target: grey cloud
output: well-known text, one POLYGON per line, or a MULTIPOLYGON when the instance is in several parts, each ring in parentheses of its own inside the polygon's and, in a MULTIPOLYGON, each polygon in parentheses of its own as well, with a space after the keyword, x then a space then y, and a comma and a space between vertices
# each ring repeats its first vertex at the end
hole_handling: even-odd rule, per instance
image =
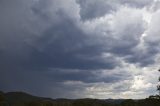
POLYGON ((117 6, 113 6, 115 5, 111 2, 102 0, 97 1, 95 0, 77 0, 77 3, 81 4, 80 5, 80 13, 82 20, 91 19, 103 16, 108 13, 110 13, 117 8, 115 7, 117 6))
MULTIPOLYGON (((14 17, 8 17, 9 19, 5 19, 1 20, 7 27, 12 29, 8 33, 8 29, 2 30, 0 31, 4 34, 0 37, 3 39, 1 50, 1 57, 2 72, 6 71, 5 77, 1 77, 2 79, 2 89, 5 89, 23 90, 23 88, 31 93, 30 89, 35 89, 41 85, 37 81, 38 79, 42 79, 42 84, 44 84, 48 78, 46 78, 39 73, 43 72, 47 74, 47 70, 51 67, 55 68, 74 69, 81 69, 81 71, 77 73, 61 73, 53 70, 53 78, 51 78, 52 82, 68 80, 80 80, 84 82, 96 82, 102 79, 94 79, 92 72, 88 70, 92 70, 106 68, 114 68, 117 61, 107 62, 93 57, 97 57, 97 55, 101 55, 102 51, 100 45, 90 45, 90 43, 87 43, 88 36, 83 33, 75 24, 70 18, 65 16, 65 13, 61 12, 55 15, 60 15, 61 19, 62 20, 52 25, 46 28, 48 29, 42 27, 42 30, 37 29, 33 24, 37 23, 37 20, 32 22, 27 18, 31 17, 37 18, 40 23, 36 25, 42 25, 48 18, 39 18, 37 17, 43 17, 40 9, 40 12, 33 10, 32 6, 35 6, 30 4, 28 8, 24 6, 24 10, 22 9, 17 12, 17 14, 13 14, 14 17), (19 15, 24 12, 27 19, 22 20, 22 22, 25 26, 27 22, 30 26, 32 26, 32 30, 28 29, 28 27, 24 27, 24 28, 16 24, 18 20, 24 18, 21 16, 15 19, 15 17, 19 15), (33 73, 37 73, 36 81, 32 81, 34 82, 30 84, 28 80, 29 74, 33 73), (25 82, 23 84, 17 79, 15 79, 16 77, 20 79, 21 75, 26 77, 24 78, 25 82), (7 77, 11 76, 7 74, 13 73, 14 73, 9 82, 5 83, 7 77), (15 21, 11 27, 9 23, 4 23, 11 18, 13 19, 9 21, 15 21), (91 57, 91 59, 77 57, 79 55, 83 56, 87 55, 91 57), (33 83, 37 83, 37 87, 35 87, 33 83), (8 39, 4 40, 5 35, 8 39), (17 87, 12 85, 16 83, 17 87), (4 46, 8 43, 8 47, 4 46), (24 31, 21 32, 21 27, 24 31), (17 26, 16 31, 14 28, 17 26), (10 38, 14 36, 14 39, 10 38), (87 71, 82 70, 87 69, 87 71), (94 58, 92 61, 92 57, 94 58)), ((5 13, 9 14, 10 11, 17 11, 20 7, 12 4, 15 9, 10 9, 5 13)), ((35 78, 31 76, 30 79, 35 78)), ((31 3, 26 2, 29 4, 31 3)), ((42 9, 42 7, 39 8, 42 9)), ((47 14, 49 13, 44 13, 47 14)), ((45 83, 48 84, 50 83, 45 83)))
MULTIPOLYGON (((142 39, 144 40, 143 44, 144 46, 140 48, 142 49, 134 49, 137 50, 134 57, 138 57, 134 59, 136 60, 137 59, 142 66, 150 65, 151 64, 155 64, 158 53, 159 55, 160 48, 159 50, 160 42, 159 44, 160 39, 159 34, 160 29, 159 28, 159 23, 158 25, 159 21, 159 14, 160 12, 158 11, 154 13, 152 17, 151 22, 149 24, 147 29, 146 30, 146 34, 145 32, 146 36, 142 39), (142 54, 139 54, 140 53, 142 54)), ((134 60, 133 58, 132 60, 134 60)))
POLYGON ((97 56, 97 55, 101 55, 102 50, 101 49, 100 45, 87 45, 89 44, 85 41, 89 38, 84 34, 78 29, 77 29, 75 25, 67 19, 67 20, 64 21, 57 26, 52 27, 46 31, 45 31, 43 36, 38 39, 34 42, 36 46, 37 49, 38 50, 30 54, 30 57, 29 64, 33 65, 37 65, 38 68, 40 63, 42 65, 43 65, 46 67, 64 68, 75 69, 90 69, 109 68, 114 68, 115 65, 117 61, 115 60, 114 62, 114 60, 106 62, 97 58, 93 58, 97 56), (88 59, 84 57, 85 55, 89 55, 87 56, 92 58, 90 59, 88 59), (80 57, 79 56, 79 55, 82 56, 82 58, 80 57))
MULTIPOLYGON (((142 15, 142 11, 139 9, 131 8, 127 7, 123 7, 118 11, 113 13, 111 18, 108 19, 111 23, 108 24, 107 21, 107 16, 101 19, 93 21, 88 25, 88 27, 92 27, 94 25, 96 26, 92 33, 91 33, 93 37, 94 38, 93 34, 94 35, 96 36, 95 39, 92 39, 96 44, 100 44, 103 51, 104 52, 114 54, 114 56, 119 57, 126 57, 125 59, 132 63, 134 63, 138 62, 136 59, 136 57, 135 48, 139 45, 141 41, 141 37, 145 30, 145 26, 142 15), (128 58, 133 58, 129 60, 128 58), (100 20, 100 24, 99 22, 100 20)), ((142 62, 143 64, 143 61, 139 61, 142 62)), ((138 56, 137 60, 139 58, 138 56)), ((145 58, 146 57, 142 58, 145 59, 145 58)))
POLYGON ((140 0, 142 1, 136 0, 119 0, 121 1, 113 0, 108 1, 104 0, 97 0, 99 1, 93 0, 76 0, 80 5, 80 13, 82 20, 92 19, 101 17, 107 14, 111 13, 115 11, 118 11, 121 7, 122 6, 126 6, 136 8, 140 8, 147 7, 152 5, 154 1, 152 0, 140 0))
POLYGON ((127 5, 139 8, 141 8, 149 6, 155 1, 153 0, 140 0, 142 1, 138 0, 121 0, 120 2, 123 4, 127 4, 127 5))
MULTIPOLYGON (((135 1, 130 1, 124 0, 120 2, 116 1, 107 1, 102 0, 98 1, 93 1, 57 0, 18 0, 12 1, 2 0, 0 4, 0 13, 2 17, 0 17, 0 62, 1 69, 0 72, 0 89, 5 91, 14 90, 20 90, 45 96, 55 97, 81 97, 89 95, 93 92, 85 90, 103 82, 107 87, 111 86, 110 91, 113 93, 118 92, 118 87, 122 91, 127 91, 130 89, 126 89, 121 86, 125 80, 133 80, 132 72, 128 72, 129 69, 125 71, 121 70, 125 67, 124 64, 133 64, 140 63, 144 66, 151 64, 154 57, 158 53, 157 48, 159 44, 158 42, 154 43, 150 37, 152 38, 150 34, 145 40, 145 45, 147 45, 147 52, 143 54, 139 54, 136 48, 141 42, 140 37, 145 31, 141 8, 148 6, 151 0, 135 1), (114 84, 122 82, 120 85, 112 86, 109 84, 114 84), (107 70, 105 75, 102 75, 102 70, 107 70), (83 91, 84 95, 78 93, 83 91), (86 25, 87 21, 89 24, 86 25), (114 73, 109 74, 110 72, 114 73), (121 68, 117 69, 117 67, 121 68)), ((130 86, 129 82, 128 86, 130 86)))

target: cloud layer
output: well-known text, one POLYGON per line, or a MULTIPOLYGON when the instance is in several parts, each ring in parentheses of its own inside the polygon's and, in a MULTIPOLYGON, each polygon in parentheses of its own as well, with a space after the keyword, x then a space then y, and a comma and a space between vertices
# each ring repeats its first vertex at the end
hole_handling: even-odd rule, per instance
POLYGON ((12 1, 6 0, 2 0, 0 3, 0 53, 0 89, 5 91, 16 90, 20 90, 32 93, 36 95, 45 96, 49 96, 55 98, 60 98, 64 97, 69 98, 81 98, 85 97, 100 98, 143 98, 156 93, 156 87, 158 75, 156 71, 158 68, 160 56, 159 52, 160 40, 159 32, 160 32, 159 20, 160 14, 159 6, 160 2, 152 0, 123 0, 119 1, 115 0, 110 1, 102 0, 52 0, 16 0, 12 1))

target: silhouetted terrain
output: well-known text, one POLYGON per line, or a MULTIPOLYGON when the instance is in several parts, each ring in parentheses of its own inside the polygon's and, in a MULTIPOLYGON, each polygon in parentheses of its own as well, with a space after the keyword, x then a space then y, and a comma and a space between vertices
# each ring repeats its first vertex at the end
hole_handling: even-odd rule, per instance
POLYGON ((46 98, 34 96, 31 95, 23 92, 12 92, 4 93, 0 91, 0 106, 160 106, 160 100, 158 96, 152 96, 149 98, 141 100, 135 100, 129 99, 123 100, 125 99, 104 99, 106 100, 92 99, 87 98, 85 99, 56 99, 46 98))

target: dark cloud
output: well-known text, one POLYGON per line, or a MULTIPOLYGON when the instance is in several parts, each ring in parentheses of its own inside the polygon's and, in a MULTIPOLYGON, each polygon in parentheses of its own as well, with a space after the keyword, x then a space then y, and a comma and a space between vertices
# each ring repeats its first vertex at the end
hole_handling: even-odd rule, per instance
POLYGON ((102 50, 101 49, 101 45, 90 45, 87 43, 88 37, 80 30, 76 27, 72 21, 68 19, 64 19, 62 22, 55 26, 51 27, 45 31, 44 31, 43 35, 35 40, 34 43, 35 49, 34 47, 31 53, 30 51, 30 56, 26 61, 26 65, 32 65, 27 67, 40 67, 38 66, 47 67, 61 68, 74 69, 89 69, 87 70, 94 69, 98 69, 109 68, 109 69, 113 68, 118 64, 116 60, 113 60, 109 59, 109 61, 104 61, 100 59, 94 57, 101 55, 102 50))
POLYGON ((160 43, 153 43, 153 41, 144 39, 144 44, 146 48, 146 52, 144 53, 143 48, 137 48, 141 42, 141 36, 145 31, 144 23, 141 8, 149 5, 150 1, 151 0, 135 1, 122 0, 121 2, 100 0, 101 1, 90 0, 86 1, 82 0, 68 0, 67 2, 64 0, 18 0, 12 1, 6 0, 2 0, 0 4, 0 49, 0 89, 5 91, 14 90, 21 90, 38 95, 54 97, 67 97, 71 98, 84 97, 97 90, 101 93, 104 88, 100 87, 111 86, 106 89, 114 93, 119 91, 124 92, 131 89, 126 89, 121 86, 126 83, 128 87, 132 85, 125 80, 133 80, 134 71, 130 73, 125 67, 127 63, 128 67, 132 64, 142 64, 143 67, 153 63, 155 58, 154 56, 158 54, 157 45, 160 43), (143 51, 143 53, 139 55, 138 51, 143 51), (96 88, 93 88, 98 85, 101 85, 96 88), (115 83, 115 86, 111 85, 115 83), (78 93, 82 91, 82 94, 78 93))

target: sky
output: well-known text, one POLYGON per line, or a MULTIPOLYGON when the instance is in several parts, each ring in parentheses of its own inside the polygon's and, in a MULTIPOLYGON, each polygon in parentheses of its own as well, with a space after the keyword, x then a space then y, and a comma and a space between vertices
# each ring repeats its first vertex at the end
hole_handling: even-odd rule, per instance
POLYGON ((132 98, 136 99, 145 98, 151 95, 157 94, 156 88, 159 74, 157 70, 160 68, 160 20, 160 0, 0 0, 0 90, 7 92, 10 91, 21 91, 33 94, 34 95, 55 98, 93 98, 104 99, 111 98, 115 99, 120 98, 132 98))

